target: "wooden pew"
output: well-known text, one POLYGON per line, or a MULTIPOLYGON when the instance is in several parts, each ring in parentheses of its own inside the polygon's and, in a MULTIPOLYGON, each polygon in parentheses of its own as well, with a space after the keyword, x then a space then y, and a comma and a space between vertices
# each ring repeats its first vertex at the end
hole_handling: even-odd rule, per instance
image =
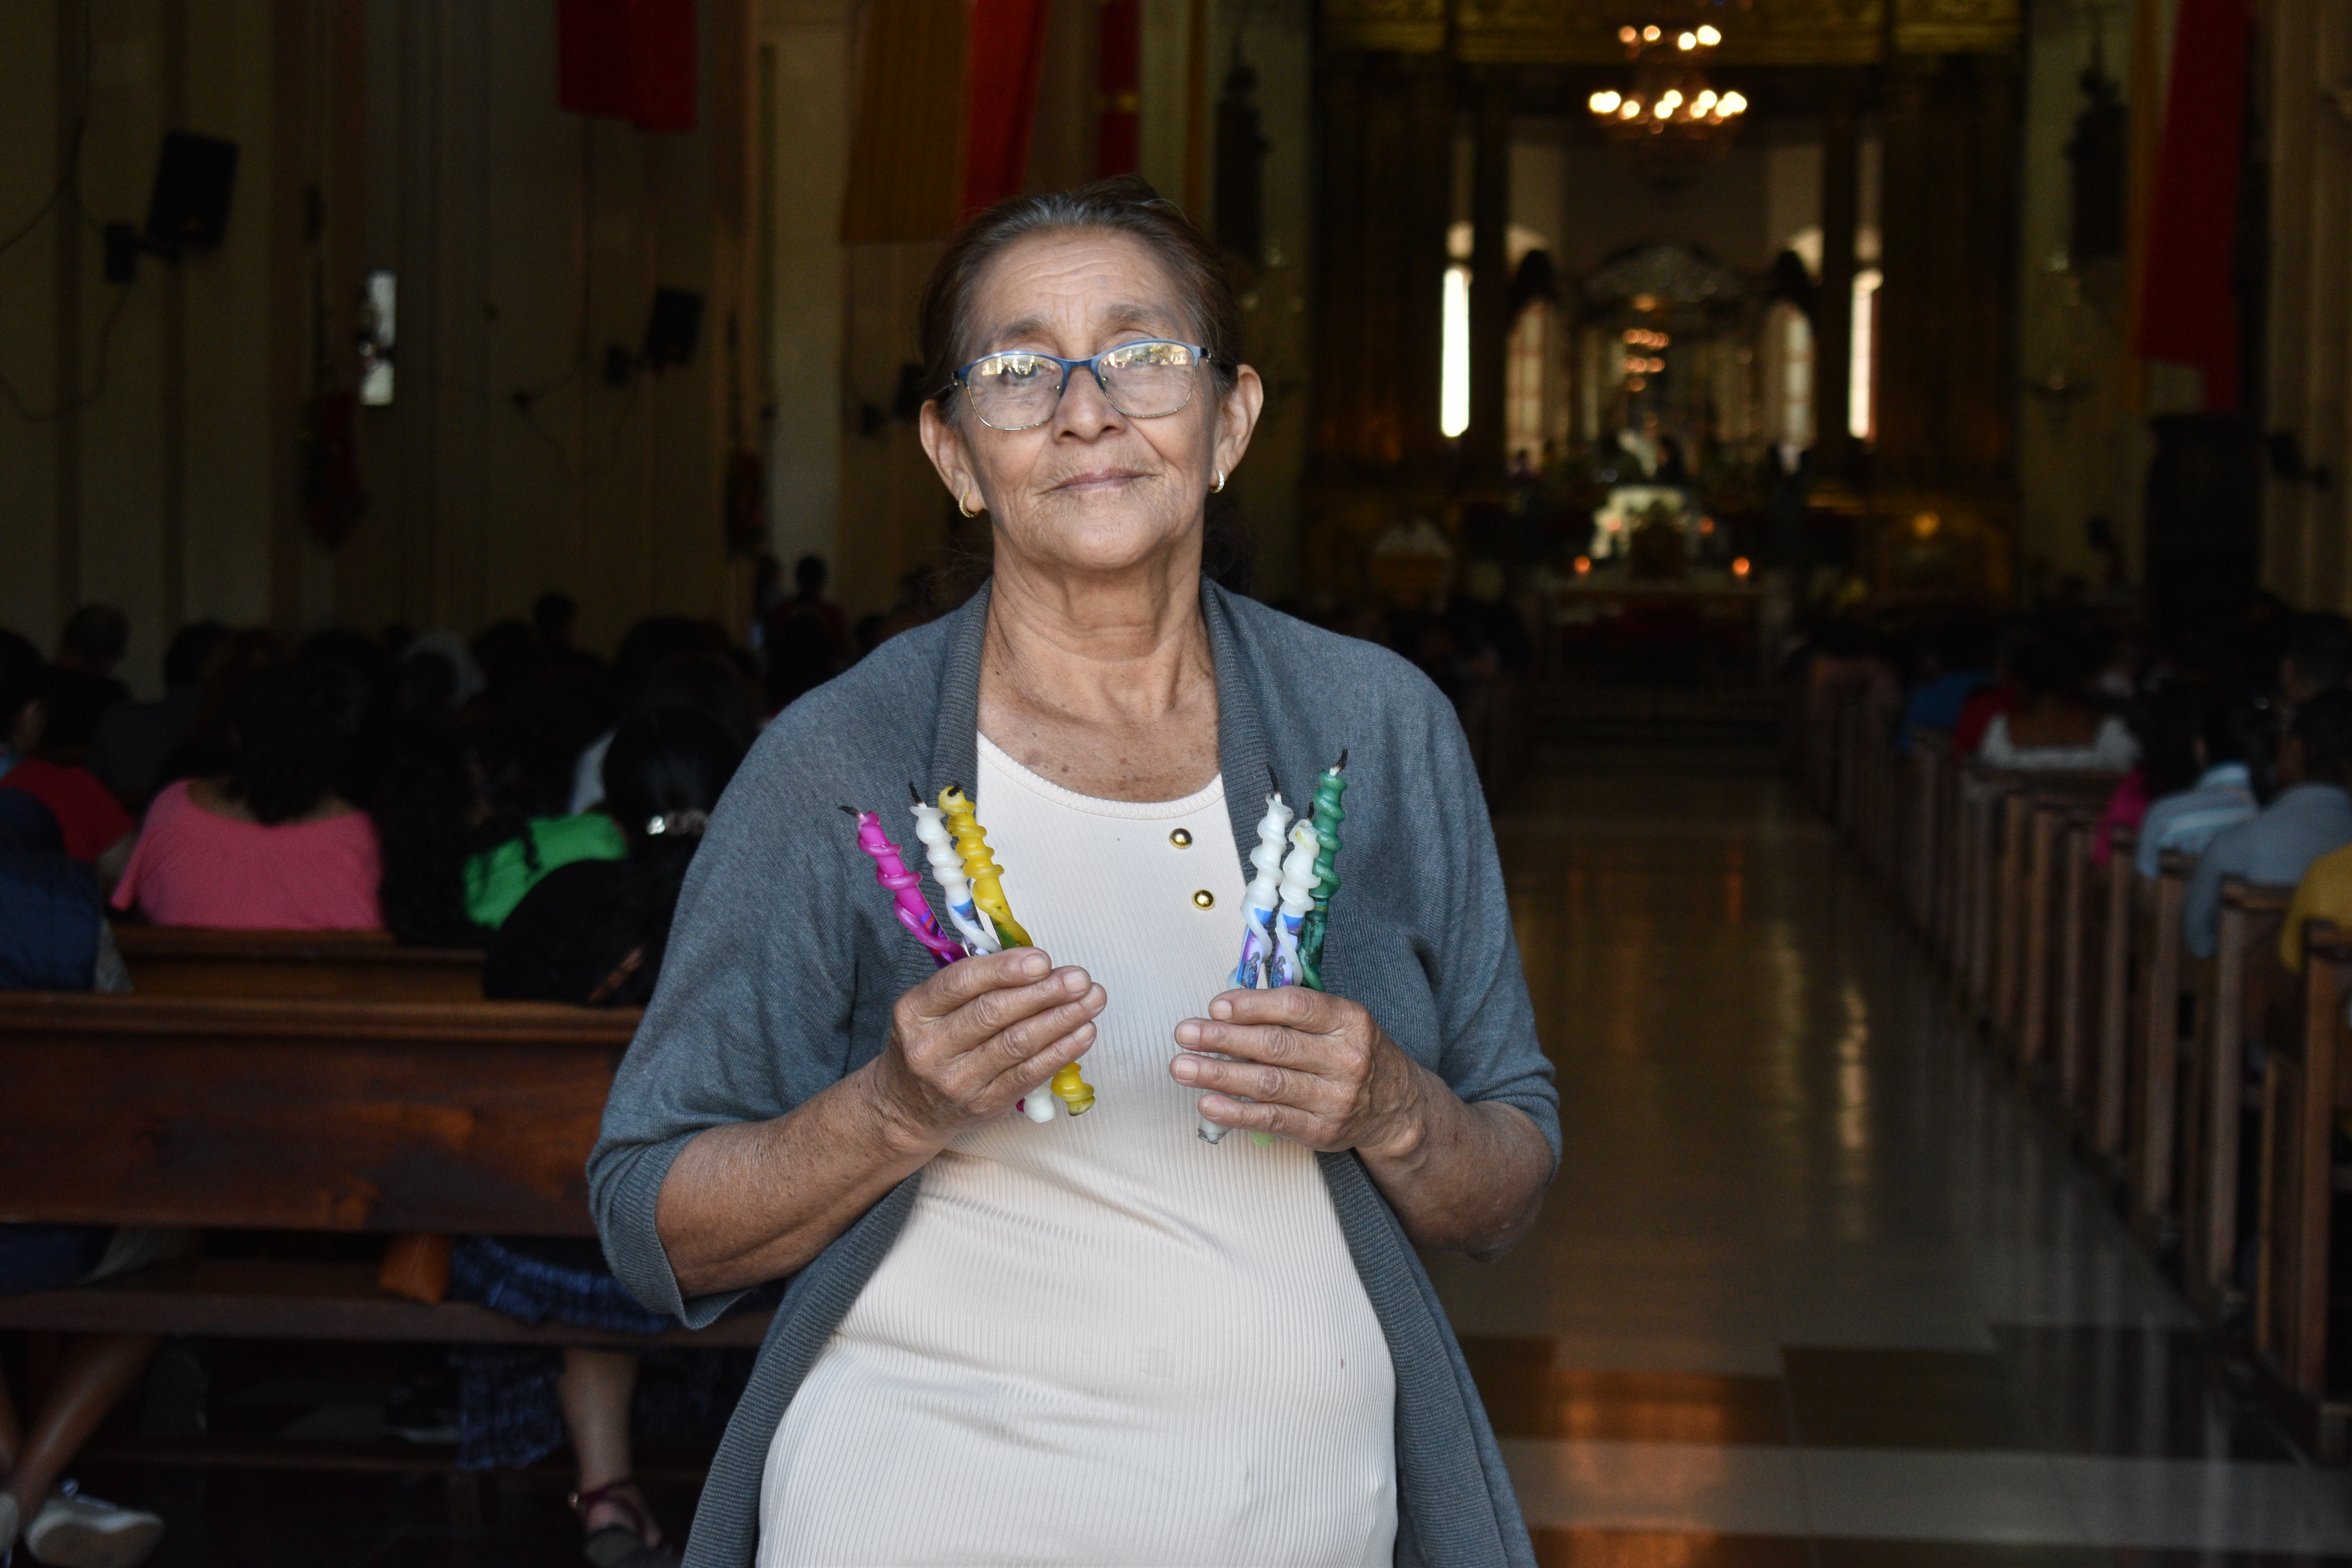
POLYGON ((2189 857, 2168 851, 2161 858, 2158 877, 2140 882, 2136 946, 2139 956, 2136 1005, 2136 1036, 2138 1047, 2134 1094, 2138 1114, 2131 1131, 2130 1179, 2139 1220, 2159 1229, 2174 1218, 2182 1048, 2181 998, 2191 995, 2181 929, 2186 884, 2196 862, 2189 857))
POLYGON ((2093 1047, 2097 1037, 2102 968, 2105 941, 2105 871, 2093 861, 2093 849, 2098 835, 2097 818, 2078 815, 2068 818, 2056 850, 2061 859, 2059 948, 2054 965, 2054 1018, 2051 1026, 2056 1054, 2055 1093, 2058 1103, 2079 1137, 2089 1132, 2095 1116, 2096 1059, 2093 1047))
MULTIPOLYGON (((2019 1061, 2031 1071, 2059 1045, 2063 1028, 2059 1017, 2081 987, 2081 949, 2088 917, 2085 892, 2089 833, 2113 793, 2117 779, 2105 775, 2068 773, 2035 777, 2029 791, 2022 850, 2023 870, 2011 939, 2019 952, 2013 1027, 2019 1061), (2085 861, 2079 873, 2070 866, 2070 850, 2085 861)), ((2059 1064, 2062 1104, 2072 1075, 2070 1063, 2059 1064)))
POLYGON ((2139 897, 2136 867, 2137 832, 2128 826, 2110 828, 2108 866, 2097 890, 2101 910, 2098 939, 2097 1002, 2093 1027, 2097 1044, 2092 1140, 2094 1151, 2109 1161, 2120 1161, 2126 1150, 2132 1072, 2133 961, 2137 908, 2139 897))
POLYGON ((2267 1026, 2271 1015, 2296 987, 2293 977, 2277 957, 2280 931, 2294 891, 2292 887, 2255 886, 2234 878, 2224 882, 2210 1004, 2200 1007, 2201 1031, 2191 1077, 2197 1087, 2197 1104, 2184 1125, 2184 1167, 2195 1173, 2186 1202, 2185 1276, 2191 1299, 2215 1319, 2222 1316, 2237 1297, 2234 1282, 2239 1223, 2242 1121, 2246 1106, 2243 1065, 2245 1043, 2287 1032, 2267 1026))
POLYGON ((113 934, 138 993, 151 995, 294 998, 436 1002, 478 1001, 481 996, 481 952, 404 946, 384 931, 253 931, 151 926, 118 921, 113 934))
MULTIPOLYGON (((635 1012, 519 1003, 376 1003, 15 994, 0 1016, 0 1220, 237 1227, 327 1232, 493 1232, 556 1237, 592 1236, 583 1172, 614 1069, 637 1024, 635 1012)), ((427 1306, 378 1292, 365 1266, 197 1259, 71 1289, 0 1298, 0 1328, 115 1328, 286 1338, 585 1342, 595 1336, 555 1324, 531 1329, 458 1302, 427 1306)), ((757 1343, 762 1324, 730 1319, 687 1340, 697 1344, 757 1343)))
POLYGON ((2313 920, 2305 930, 2305 974, 2293 1037, 2266 1049, 2262 1110, 2259 1245, 2254 1324, 2257 1352, 2287 1397, 2289 1411, 2323 1462, 2343 1462, 2352 1427, 2352 1403, 2327 1378, 2332 1225, 2339 1173, 2331 1146, 2339 1118, 2352 1107, 2352 1073, 2346 1070, 2352 1036, 2346 1011, 2352 1003, 2352 941, 2328 922, 2313 920))
POLYGON ((1950 777, 1949 739, 1938 732, 1919 730, 1911 735, 1911 795, 1904 830, 1909 841, 1902 847, 1906 872, 1906 899, 1916 927, 1933 948, 1941 944, 1940 871, 1946 834, 1944 815, 1950 777))

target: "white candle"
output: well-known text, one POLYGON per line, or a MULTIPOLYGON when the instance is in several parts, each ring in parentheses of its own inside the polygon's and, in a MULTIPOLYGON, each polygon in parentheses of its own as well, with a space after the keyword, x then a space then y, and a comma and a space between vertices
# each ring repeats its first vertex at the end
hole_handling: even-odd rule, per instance
POLYGON ((1315 866, 1320 852, 1320 840, 1310 822, 1300 822, 1290 831, 1290 852, 1281 864, 1279 925, 1276 932, 1276 951, 1271 971, 1274 985, 1288 985, 1301 983, 1298 940, 1307 914, 1311 910, 1318 878, 1315 866))
MULTIPOLYGON (((1265 972, 1276 949, 1272 929, 1281 900, 1280 888, 1285 835, 1295 815, 1276 790, 1266 797, 1267 810, 1258 826, 1258 842, 1250 858, 1255 875, 1245 895, 1245 930, 1241 957, 1230 982, 1234 988, 1257 989, 1272 984, 1265 972)), ((1197 1124, 1198 1136, 1212 1145, 1218 1143, 1229 1129, 1201 1116, 1197 1124)), ((1222 1053, 1204 1053, 1226 1059, 1222 1053)))
POLYGON ((970 879, 939 807, 918 800, 909 809, 916 820, 916 835, 923 845, 928 865, 942 893, 951 921, 973 955, 992 953, 1001 950, 992 930, 979 915, 971 898, 970 879))

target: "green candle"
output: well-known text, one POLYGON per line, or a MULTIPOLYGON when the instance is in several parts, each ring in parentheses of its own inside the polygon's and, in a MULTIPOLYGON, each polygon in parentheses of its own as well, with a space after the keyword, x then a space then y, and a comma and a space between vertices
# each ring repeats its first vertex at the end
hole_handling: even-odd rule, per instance
POLYGON ((1312 908, 1305 918, 1299 941, 1302 977, 1307 987, 1322 991, 1320 963, 1331 899, 1340 884, 1335 869, 1336 857, 1342 846, 1339 829, 1346 815, 1340 802, 1347 784, 1343 775, 1348 753, 1344 749, 1339 761, 1318 777, 1313 799, 1312 825, 1319 842, 1320 852, 1314 867, 1318 879, 1312 908))

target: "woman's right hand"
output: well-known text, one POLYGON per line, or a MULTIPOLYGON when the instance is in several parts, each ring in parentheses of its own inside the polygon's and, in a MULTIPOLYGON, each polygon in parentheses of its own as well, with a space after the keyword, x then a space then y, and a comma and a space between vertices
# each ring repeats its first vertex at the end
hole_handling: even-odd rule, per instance
POLYGON ((891 1037, 875 1065, 875 1080, 885 1113, 910 1140, 936 1150, 970 1123, 1003 1115, 1027 1094, 1041 1091, 1060 1068, 1078 1058, 1092 1045, 1107 994, 1084 970, 1074 966, 1055 970, 1046 953, 1032 947, 953 963, 900 997, 894 1008, 891 1037))

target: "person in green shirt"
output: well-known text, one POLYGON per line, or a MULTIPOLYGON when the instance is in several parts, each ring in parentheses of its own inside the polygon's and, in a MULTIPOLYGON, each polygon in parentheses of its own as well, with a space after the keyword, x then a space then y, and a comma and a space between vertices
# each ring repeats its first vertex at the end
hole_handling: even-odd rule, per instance
POLYGON ((485 928, 496 930, 541 878, 560 867, 585 859, 624 859, 628 848, 620 826, 600 810, 574 816, 538 818, 526 822, 520 834, 469 857, 464 867, 465 904, 468 917, 485 928))

